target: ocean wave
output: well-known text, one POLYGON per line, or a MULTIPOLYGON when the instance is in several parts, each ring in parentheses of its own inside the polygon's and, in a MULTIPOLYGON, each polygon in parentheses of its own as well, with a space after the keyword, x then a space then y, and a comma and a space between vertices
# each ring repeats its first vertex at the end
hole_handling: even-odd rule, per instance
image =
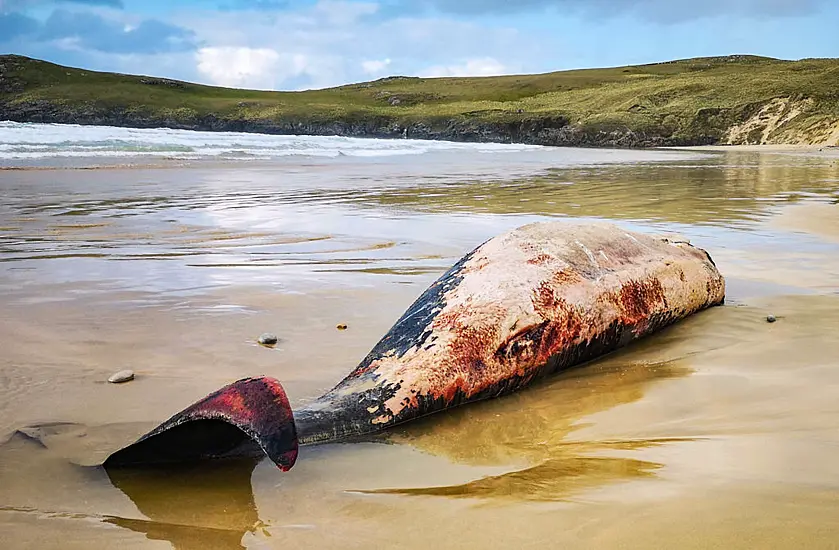
POLYGON ((250 133, 220 132, 204 132, 161 128, 157 129, 140 129, 76 125, 7 122, 0 122, 0 159, 32 159, 56 157, 110 157, 155 156, 192 159, 215 158, 266 159, 291 156, 331 157, 378 157, 408 155, 420 155, 433 152, 464 151, 487 153, 511 153, 544 148, 539 146, 519 144, 471 143, 402 139, 387 140, 336 136, 288 136, 250 133))

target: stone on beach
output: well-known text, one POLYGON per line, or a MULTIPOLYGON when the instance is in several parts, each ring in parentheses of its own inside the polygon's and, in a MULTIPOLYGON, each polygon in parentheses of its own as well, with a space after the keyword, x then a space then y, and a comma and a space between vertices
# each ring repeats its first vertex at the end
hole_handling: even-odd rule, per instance
POLYGON ((136 377, 132 370, 123 370, 114 374, 108 378, 108 382, 116 384, 127 382, 132 380, 136 377))
POLYGON ((278 338, 276 335, 269 333, 265 333, 260 335, 258 339, 258 343, 265 346, 272 346, 278 344, 278 338))

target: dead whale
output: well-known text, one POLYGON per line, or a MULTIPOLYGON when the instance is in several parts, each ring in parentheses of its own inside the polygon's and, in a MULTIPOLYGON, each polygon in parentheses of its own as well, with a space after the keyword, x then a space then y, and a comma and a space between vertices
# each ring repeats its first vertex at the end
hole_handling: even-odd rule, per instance
POLYGON ((708 253, 685 242, 628 231, 609 223, 575 224, 563 222, 543 222, 523 226, 487 241, 466 255, 432 284, 410 307, 352 372, 333 388, 307 406, 294 412, 279 381, 266 377, 243 379, 223 388, 183 410, 134 443, 108 456, 105 468, 169 463, 265 453, 280 469, 289 470, 296 461, 299 444, 329 442, 377 432, 404 422, 464 404, 512 393, 539 378, 597 358, 697 312, 725 302, 725 281, 708 253))

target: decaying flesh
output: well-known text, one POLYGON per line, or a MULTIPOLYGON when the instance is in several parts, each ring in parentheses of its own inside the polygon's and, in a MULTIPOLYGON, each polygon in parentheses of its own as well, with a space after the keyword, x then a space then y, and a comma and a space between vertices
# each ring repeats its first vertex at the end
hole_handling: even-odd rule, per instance
MULTIPOLYGON (((414 303, 356 368, 330 391, 305 408, 294 412, 295 437, 302 443, 324 442, 375 432, 406 421, 458 405, 510 393, 541 377, 598 357, 707 307, 723 303, 726 283, 707 253, 689 244, 623 230, 615 225, 550 222, 524 226, 491 239, 464 257, 432 285, 414 303)), ((230 421, 255 439, 233 412, 227 420, 216 414, 214 419, 230 421)), ((159 426, 158 434, 187 414, 201 402, 159 426)))

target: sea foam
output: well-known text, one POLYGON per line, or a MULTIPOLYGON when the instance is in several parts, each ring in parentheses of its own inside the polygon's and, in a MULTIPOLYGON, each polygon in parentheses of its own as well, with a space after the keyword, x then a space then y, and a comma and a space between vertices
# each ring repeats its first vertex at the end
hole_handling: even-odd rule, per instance
POLYGON ((431 152, 459 151, 502 153, 538 149, 539 146, 516 144, 472 143, 403 139, 375 139, 329 136, 286 136, 250 133, 189 131, 163 128, 153 129, 136 129, 98 126, 7 122, 0 122, 0 159, 33 159, 57 157, 161 157, 187 159, 266 159, 293 156, 328 157, 350 156, 355 157, 373 157, 403 155, 419 155, 431 152))

